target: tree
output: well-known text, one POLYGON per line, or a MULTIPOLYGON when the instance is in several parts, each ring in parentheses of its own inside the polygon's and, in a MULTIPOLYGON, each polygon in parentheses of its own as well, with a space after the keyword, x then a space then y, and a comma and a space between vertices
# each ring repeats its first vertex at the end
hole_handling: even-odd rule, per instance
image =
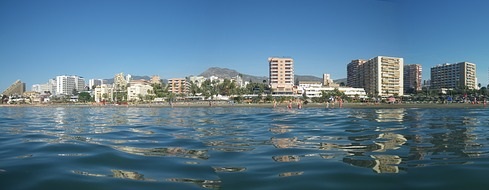
POLYGON ((78 91, 74 88, 72 91, 72 95, 76 95, 74 96, 78 95, 78 91))
POLYGON ((86 92, 82 92, 78 94, 78 101, 83 102, 88 102, 92 101, 92 97, 91 97, 90 93, 86 92))

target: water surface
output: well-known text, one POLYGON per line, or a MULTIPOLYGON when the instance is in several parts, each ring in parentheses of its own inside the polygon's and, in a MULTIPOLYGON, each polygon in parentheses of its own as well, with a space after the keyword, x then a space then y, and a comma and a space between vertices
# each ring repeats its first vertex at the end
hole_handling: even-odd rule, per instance
POLYGON ((390 109, 337 109, 309 108, 298 110, 232 107, 190 108, 80 107, 2 107, 0 111, 0 188, 5 189, 340 189, 380 189, 435 189, 485 189, 489 184, 489 143, 488 139, 489 113, 487 109, 418 109, 412 108, 390 109))

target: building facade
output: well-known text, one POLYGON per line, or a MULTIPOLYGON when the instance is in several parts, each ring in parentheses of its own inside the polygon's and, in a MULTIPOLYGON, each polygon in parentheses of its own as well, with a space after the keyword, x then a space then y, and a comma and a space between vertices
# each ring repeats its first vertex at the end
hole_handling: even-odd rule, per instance
POLYGON ((421 86, 422 84, 422 66, 419 64, 410 64, 408 65, 404 65, 404 92, 406 92, 413 91, 413 92, 422 90, 421 86))
POLYGON ((16 95, 24 95, 22 94, 26 91, 25 84, 19 80, 17 80, 10 86, 5 90, 2 93, 2 94, 7 96, 16 95))
POLYGON ((285 95, 294 93, 294 60, 291 58, 285 58, 272 57, 268 58, 269 66, 269 83, 273 94, 281 94, 285 95))
POLYGON ((189 90, 187 83, 187 80, 184 78, 170 78, 172 79, 168 79, 168 90, 170 93, 179 94, 186 94, 190 91, 189 90))
POLYGON ((341 85, 334 83, 334 82, 331 78, 330 74, 323 74, 323 81, 322 85, 328 87, 338 87, 341 85))
POLYGON ((356 59, 358 60, 352 60, 347 66, 347 83, 346 85, 350 87, 357 87, 355 88, 363 87, 363 82, 360 78, 358 68, 366 62, 366 60, 356 59))
POLYGON ((474 63, 464 62, 460 62, 453 64, 448 63, 436 66, 431 68, 431 83, 430 88, 437 89, 446 88, 463 89, 467 88, 468 89, 478 89, 476 75, 476 66, 474 63))
POLYGON ((305 87, 303 88, 304 94, 308 97, 312 98, 313 97, 322 97, 322 92, 324 91, 328 92, 329 91, 333 91, 336 89, 341 92, 342 92, 347 96, 353 98, 357 97, 360 98, 367 98, 365 90, 363 88, 343 87, 329 87, 321 86, 323 87, 315 86, 308 86, 310 87, 305 87))
POLYGON ((85 81, 83 77, 77 76, 70 76, 62 75, 56 77, 56 95, 73 95, 74 90, 75 91, 80 92, 85 90, 85 81))
POLYGON ((385 97, 397 95, 401 96, 404 94, 403 69, 403 58, 392 57, 382 56, 378 56, 364 62, 361 60, 354 60, 349 64, 347 84, 349 80, 351 87, 364 88, 367 94, 375 96, 380 96, 385 97))
POLYGON ((96 87, 101 85, 105 83, 104 82, 103 79, 91 79, 90 78, 88 87, 92 90, 96 88, 96 87))
POLYGON ((96 102, 105 102, 107 101, 112 102, 114 99, 114 90, 112 86, 113 85, 105 84, 101 84, 100 86, 96 86, 94 90, 94 98, 96 102))
POLYGON ((128 101, 137 100, 144 100, 144 98, 148 95, 153 95, 153 88, 149 83, 139 82, 131 82, 128 88, 127 89, 127 97, 128 101))

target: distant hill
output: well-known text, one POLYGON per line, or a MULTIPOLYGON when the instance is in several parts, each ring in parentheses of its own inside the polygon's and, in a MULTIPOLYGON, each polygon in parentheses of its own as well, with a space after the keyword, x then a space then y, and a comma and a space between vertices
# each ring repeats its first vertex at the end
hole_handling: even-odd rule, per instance
POLYGON ((243 80, 245 81, 260 82, 260 83, 264 81, 262 80, 268 80, 268 77, 264 76, 256 76, 239 73, 238 71, 226 68, 212 67, 200 74, 200 76, 208 77, 213 76, 215 76, 221 78, 230 78, 235 77, 240 74, 241 74, 243 80))
MULTIPOLYGON (((269 81, 268 80, 268 76, 255 76, 241 73, 237 71, 232 69, 215 67, 210 67, 199 75, 207 78, 211 76, 215 76, 221 78, 229 78, 227 79, 238 76, 240 73, 244 81, 249 81, 261 83, 265 80, 269 81)), ((322 82, 323 79, 319 77, 308 75, 295 75, 295 81, 318 81, 322 82)), ((132 76, 133 81, 134 80, 138 80, 142 79, 146 80, 150 80, 150 76, 132 76)), ((342 79, 339 79, 333 81, 338 84, 342 83, 343 81, 346 85, 346 78, 342 79)), ((108 79, 104 79, 108 84, 112 84, 114 80, 115 79, 112 78, 108 79)), ((167 78, 162 80, 166 83, 167 82, 167 78)))
MULTIPOLYGON (((215 76, 221 78, 231 78, 236 76, 240 74, 242 75, 243 80, 247 81, 258 82, 262 83, 264 79, 268 81, 268 76, 256 76, 244 74, 232 69, 215 67, 211 67, 199 75, 202 76, 206 77, 215 76)), ((295 75, 295 79, 299 81, 322 81, 322 78, 316 77, 317 76, 303 75, 295 75)))

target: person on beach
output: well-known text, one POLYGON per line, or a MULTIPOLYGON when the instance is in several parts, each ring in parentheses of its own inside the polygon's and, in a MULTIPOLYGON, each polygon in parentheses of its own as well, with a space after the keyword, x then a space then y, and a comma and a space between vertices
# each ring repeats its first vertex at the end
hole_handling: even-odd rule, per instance
POLYGON ((273 99, 273 108, 276 108, 277 103, 275 99, 273 99))
POLYGON ((292 100, 289 100, 289 104, 287 106, 288 109, 292 109, 292 100))
POLYGON ((298 109, 302 109, 302 100, 298 99, 297 103, 298 109))
POLYGON ((342 97, 338 97, 339 104, 339 108, 342 108, 343 106, 343 100, 340 98, 342 97))
POLYGON ((332 104, 331 108, 334 108, 335 107, 335 103, 336 101, 335 97, 331 97, 330 100, 331 98, 331 106, 332 104))

